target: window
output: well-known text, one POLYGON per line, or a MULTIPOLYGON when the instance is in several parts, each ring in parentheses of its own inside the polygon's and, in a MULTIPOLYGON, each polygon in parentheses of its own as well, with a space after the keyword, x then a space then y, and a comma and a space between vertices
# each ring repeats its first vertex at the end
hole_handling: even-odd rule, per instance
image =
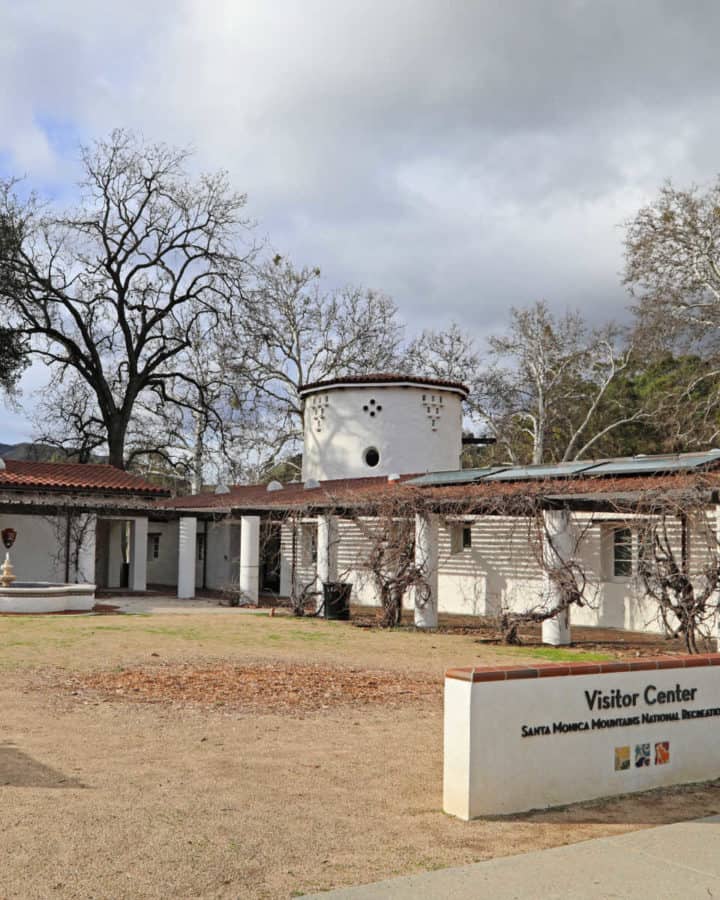
POLYGON ((374 447, 370 447, 365 451, 364 456, 364 460, 366 464, 370 467, 376 467, 380 460, 380 455, 378 450, 374 447))
POLYGON ((470 525, 456 524, 451 526, 450 532, 451 546, 451 554, 461 554, 464 550, 472 548, 472 528, 470 525))
POLYGON ((472 530, 471 526, 463 526, 463 534, 462 543, 463 549, 470 549, 472 546, 472 530))
POLYGON ((148 552, 147 554, 149 559, 159 559, 160 540, 161 534, 155 532, 153 533, 148 533, 148 552))
POLYGON ((317 526, 312 523, 304 523, 301 527, 301 551, 302 565, 307 566, 314 565, 317 561, 317 526))
POLYGON ((205 557, 206 541, 206 533, 198 533, 196 536, 197 558, 198 561, 203 561, 205 557))
POLYGON ((625 527, 613 528, 613 577, 631 577, 633 573, 633 537, 631 529, 625 527))

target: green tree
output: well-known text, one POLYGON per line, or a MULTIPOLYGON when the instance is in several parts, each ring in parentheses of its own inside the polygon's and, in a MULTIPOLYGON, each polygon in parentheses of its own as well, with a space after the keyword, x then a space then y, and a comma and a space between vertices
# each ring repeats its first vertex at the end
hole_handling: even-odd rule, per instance
POLYGON ((10 395, 15 389, 19 378, 27 363, 27 348, 21 337, 15 330, 2 327, 0 331, 0 389, 10 395))

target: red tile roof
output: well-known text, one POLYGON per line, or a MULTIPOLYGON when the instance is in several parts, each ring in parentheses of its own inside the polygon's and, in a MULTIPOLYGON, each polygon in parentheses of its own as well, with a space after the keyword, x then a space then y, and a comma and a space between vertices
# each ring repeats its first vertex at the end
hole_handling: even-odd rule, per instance
POLYGON ((105 493, 140 494, 151 494, 157 496, 167 496, 169 492, 162 488, 149 483, 143 478, 109 465, 23 461, 9 459, 4 461, 4 468, 0 468, 0 490, 47 491, 73 491, 105 493))
POLYGON ((469 393, 469 388, 465 385, 458 381, 392 373, 373 373, 364 375, 349 375, 307 383, 299 388, 300 397, 307 392, 311 392, 324 388, 363 385, 402 384, 423 387, 430 386, 446 388, 461 392, 465 398, 469 393))

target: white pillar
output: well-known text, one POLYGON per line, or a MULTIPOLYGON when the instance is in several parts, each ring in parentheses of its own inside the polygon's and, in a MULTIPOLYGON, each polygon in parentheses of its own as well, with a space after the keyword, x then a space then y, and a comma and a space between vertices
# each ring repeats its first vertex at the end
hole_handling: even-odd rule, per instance
POLYGON ((192 599, 195 595, 195 563, 197 552, 197 518, 184 516, 179 518, 178 533, 178 562, 177 595, 179 599, 192 599))
POLYGON ((323 584, 329 582, 336 582, 338 578, 338 544, 339 538, 337 517, 329 515, 318 516, 317 547, 317 570, 318 586, 317 609, 321 608, 323 601, 323 584))
POLYGON ((75 573, 76 583, 95 583, 96 545, 96 537, 97 515, 87 514, 84 526, 81 545, 78 549, 77 562, 77 569, 75 573))
POLYGON ((259 551, 260 517, 256 516, 241 516, 240 548, 239 587, 242 600, 257 605, 259 597, 259 551))
MULTIPOLYGON (((720 588, 712 594, 711 601, 715 605, 714 620, 714 629, 713 634, 715 645, 715 650, 720 653, 720 588)), ((715 566, 720 565, 720 505, 716 504, 714 508, 714 525, 715 543, 713 555, 715 566)))
POLYGON ((414 590, 415 599, 414 622, 417 628, 435 628, 438 624, 438 518, 436 514, 416 514, 415 523, 415 562, 424 572, 426 584, 414 590))
POLYGON ((113 520, 109 522, 108 537, 108 562, 107 585, 110 588, 118 588, 121 584, 121 573, 123 565, 123 535, 126 525, 125 521, 117 520, 113 520))
MULTIPOLYGON (((550 576, 550 569, 561 567, 573 558, 575 545, 570 513, 567 509, 544 510, 543 556, 546 568, 544 575, 544 599, 549 608, 560 602, 560 589, 550 576)), ((570 625, 570 609, 542 623, 542 642, 555 646, 571 644, 570 625)))
POLYGON ((129 589, 133 591, 147 591, 147 554, 148 532, 148 517, 138 517, 131 520, 130 533, 129 561, 130 565, 129 578, 129 589))

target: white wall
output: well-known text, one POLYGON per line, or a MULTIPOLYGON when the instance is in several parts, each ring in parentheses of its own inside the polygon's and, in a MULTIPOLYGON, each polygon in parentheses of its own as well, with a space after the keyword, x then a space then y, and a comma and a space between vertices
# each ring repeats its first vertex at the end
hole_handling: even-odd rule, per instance
MULTIPOLYGON (((445 677, 444 811, 462 818, 514 813, 677 784, 714 779, 720 776, 720 761, 716 749, 720 736, 720 665, 685 668, 681 657, 677 668, 600 674, 579 674, 550 677, 476 681, 445 677), (599 710, 591 706, 587 697, 600 690, 609 698, 617 688, 623 697, 636 697, 631 705, 599 710), (650 746, 650 764, 636 766, 636 747, 650 746), (661 764, 655 761, 656 744, 669 743, 669 760, 661 764), (687 693, 676 701, 657 702, 662 690, 667 698, 678 684, 687 693), (629 752, 629 765, 623 768, 616 763, 616 751, 629 752), (709 717, 683 718, 682 711, 713 711, 709 717), (550 733, 530 733, 523 737, 523 727, 534 729, 548 728, 550 733), (642 717, 664 715, 664 722, 642 717)), ((491 677, 498 679, 503 673, 495 672, 491 677)))
MULTIPOLYGON (((65 569, 64 518, 7 514, 2 514, 0 518, 0 530, 11 527, 17 531, 17 539, 9 554, 17 580, 27 582, 40 581, 65 582, 65 569)), ((5 547, 0 548, 0 563, 5 557, 5 547)))
POLYGON ((372 386, 339 388, 309 395, 306 399, 303 463, 303 480, 310 478, 321 480, 452 470, 459 468, 462 445, 462 401, 460 395, 446 389, 431 387, 372 386), (376 447, 380 454, 379 464, 372 468, 365 463, 364 454, 369 447, 376 447))
MULTIPOLYGON (((199 523, 199 532, 205 527, 207 531, 206 544, 207 551, 206 574, 206 588, 220 590, 231 584, 237 583, 239 570, 239 540, 240 526, 223 521, 199 523)), ((196 564, 196 585, 200 586, 202 582, 202 561, 198 560, 196 564)))
MULTIPOLYGON (((472 547, 454 555, 450 551, 450 522, 440 528, 439 608, 442 613, 493 615, 503 608, 517 611, 526 609, 539 601, 543 587, 542 571, 528 532, 528 520, 497 516, 472 520, 472 547)), ((609 515, 593 518, 578 514, 572 519, 580 536, 579 557, 589 577, 585 593, 586 606, 571 609, 571 624, 625 629, 661 633, 663 629, 655 604, 646 596, 637 577, 615 577, 612 573, 612 528, 615 523, 609 515)))
POLYGON ((281 560, 280 595, 286 597, 291 595, 292 589, 293 559, 293 542, 295 543, 294 559, 296 584, 299 591, 304 589, 313 590, 319 589, 316 573, 316 564, 309 559, 303 543, 309 538, 309 530, 317 527, 314 521, 310 520, 303 523, 299 523, 294 527, 291 522, 284 522, 281 527, 281 560), (293 541, 293 532, 296 536, 293 541))
POLYGON ((150 520, 148 524, 148 541, 147 580, 149 584, 173 586, 177 585, 178 569, 178 521, 160 522, 150 520), (159 555, 157 559, 153 558, 151 552, 152 541, 150 537, 154 534, 159 534, 159 555))
MULTIPOLYGON (((495 615, 503 608, 523 610, 537 603, 542 595, 543 585, 542 571, 529 535, 529 522, 521 518, 493 516, 482 518, 442 521, 439 530, 439 566, 438 587, 440 612, 471 615, 495 615), (459 523, 471 526, 472 546, 454 555, 451 551, 451 528, 459 523)), ((573 520, 581 535, 580 556, 590 576, 586 591, 587 606, 572 608, 571 624, 663 632, 654 603, 644 596, 642 587, 636 578, 617 578, 612 575, 612 528, 615 523, 609 516, 591 518, 578 514, 573 520)), ((377 606, 380 600, 368 574, 361 569, 369 548, 368 539, 352 520, 339 519, 338 569, 340 578, 353 584, 352 603, 377 606)), ((286 521, 281 528, 281 596, 289 596, 291 591, 292 525, 286 521)), ((303 554, 303 535, 298 527, 296 554, 298 584, 319 590, 315 566, 303 554)), ((211 557, 227 545, 212 533, 223 525, 211 525, 208 565, 208 585, 220 586, 219 568, 227 564, 224 555, 211 563, 211 557)), ((695 549, 694 565, 699 565, 701 547, 691 541, 695 549)), ((412 607, 412 598, 407 596, 406 607, 412 607)), ((304 526, 316 527, 311 519, 304 526)), ((237 558, 230 552, 230 561, 237 558)))
MULTIPOLYGON (((237 580, 237 561, 240 548, 232 549, 233 531, 239 533, 239 526, 220 520, 216 522, 206 522, 198 521, 198 534, 202 534, 207 527, 206 546, 207 557, 206 566, 206 587, 210 589, 221 590, 233 580, 233 571, 237 580)), ((160 522, 149 521, 148 534, 160 533, 160 550, 158 560, 148 555, 148 583, 171 586, 177 585, 178 569, 178 521, 160 522)), ((202 587, 203 575, 203 562, 196 554, 195 565, 195 587, 202 587)))
MULTIPOLYGON (((66 549, 66 520, 64 516, 55 517, 3 514, 0 518, 0 531, 11 526, 17 531, 17 539, 9 554, 17 581, 26 582, 40 581, 49 582, 64 582, 66 571, 65 559, 66 549)), ((80 572, 74 564, 74 548, 71 547, 69 578, 71 584, 80 581, 85 583, 94 581, 95 529, 92 522, 85 530, 83 545, 80 549, 79 560, 80 572)), ((5 547, 0 547, 0 563, 5 559, 5 547)), ((79 532, 73 529, 73 541, 79 532)))

